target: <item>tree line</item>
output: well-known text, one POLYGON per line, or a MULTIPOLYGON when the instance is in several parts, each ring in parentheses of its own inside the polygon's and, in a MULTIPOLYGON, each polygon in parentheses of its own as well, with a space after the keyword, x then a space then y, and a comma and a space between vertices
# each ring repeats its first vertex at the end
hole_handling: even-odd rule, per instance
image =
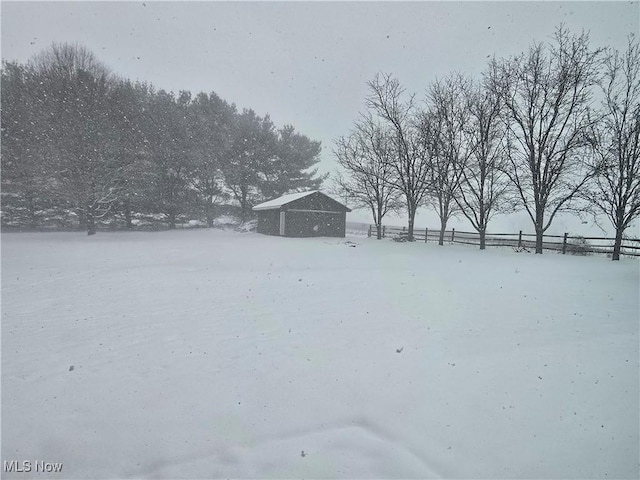
POLYGON ((32 228, 41 225, 46 214, 52 210, 77 219, 72 222, 93 235, 98 221, 118 218, 131 229, 133 213, 157 214, 173 229, 181 215, 204 220, 211 226, 222 204, 235 200, 243 221, 251 217, 251 208, 255 203, 295 190, 318 188, 324 179, 313 167, 320 159, 321 145, 287 125, 277 129, 268 114, 261 117, 249 108, 241 111, 214 93, 165 92, 148 83, 123 79, 115 74, 84 47, 76 44, 54 44, 24 64, 3 61, 1 74, 2 174, 3 225, 10 221, 32 228))
POLYGON ((479 79, 455 72, 428 84, 424 100, 408 94, 398 79, 389 74, 378 74, 369 82, 364 111, 349 134, 336 140, 334 153, 344 173, 337 176, 336 188, 356 205, 370 210, 380 238, 383 217, 390 211, 406 211, 408 218, 408 240, 413 240, 414 218, 419 207, 433 208, 440 218, 440 246, 448 221, 455 215, 463 215, 480 235, 480 249, 485 249, 485 234, 490 221, 495 215, 525 210, 536 232, 536 253, 542 253, 543 235, 560 212, 588 212, 606 217, 615 229, 614 260, 618 260, 624 232, 640 214, 640 48, 635 37, 629 37, 627 49, 621 52, 613 48, 591 48, 588 33, 573 34, 561 25, 548 43, 534 43, 526 52, 504 59, 492 58, 479 79))

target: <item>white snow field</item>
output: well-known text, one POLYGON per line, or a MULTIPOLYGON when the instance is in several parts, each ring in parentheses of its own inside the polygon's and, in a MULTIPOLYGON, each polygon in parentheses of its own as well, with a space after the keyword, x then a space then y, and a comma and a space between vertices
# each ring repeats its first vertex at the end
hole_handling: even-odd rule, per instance
MULTIPOLYGON (((576 478, 639 478, 639 262, 628 258, 616 263, 599 256, 579 257, 547 253, 541 256, 497 249, 481 252, 472 247, 405 244, 353 237, 354 247, 339 238, 291 239, 211 229, 148 233, 101 233, 91 238, 78 233, 2 234, 2 461, 31 462, 30 478, 576 478), (60 473, 37 473, 35 462, 63 463, 60 473)), ((4 478, 27 478, 14 467, 4 478)))

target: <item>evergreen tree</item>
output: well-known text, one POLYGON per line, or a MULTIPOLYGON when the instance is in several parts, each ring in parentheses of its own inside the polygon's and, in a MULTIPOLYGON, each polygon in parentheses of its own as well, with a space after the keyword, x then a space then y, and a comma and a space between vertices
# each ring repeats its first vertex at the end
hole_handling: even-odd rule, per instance
POLYGON ((47 189, 49 172, 42 167, 46 159, 46 147, 43 136, 44 131, 41 120, 42 112, 35 95, 35 82, 32 69, 14 62, 10 63, 3 62, 1 78, 2 87, 1 92, 1 146, 2 150, 1 159, 2 183, 3 223, 8 221, 7 214, 15 224, 33 227, 39 225, 41 208, 48 203, 47 189))
POLYGON ((77 45, 63 44, 54 44, 31 61, 34 73, 41 86, 37 99, 44 115, 40 124, 44 129, 42 136, 47 149, 47 162, 43 167, 51 177, 51 188, 58 204, 68 205, 79 215, 81 228, 86 228, 90 235, 96 233, 96 219, 105 216, 117 199, 122 180, 122 167, 116 160, 116 139, 119 133, 109 114, 110 92, 114 83, 114 78, 110 71, 96 59, 90 51, 77 45))
POLYGON ((240 205, 242 219, 247 220, 251 214, 251 206, 261 199, 260 192, 260 187, 266 180, 266 172, 271 170, 270 164, 277 162, 275 128, 268 115, 263 118, 256 115, 254 111, 245 109, 236 119, 234 133, 229 154, 222 168, 226 185, 240 205))
POLYGON ((114 213, 123 216, 127 230, 132 228, 132 212, 142 206, 148 185, 146 180, 147 173, 152 167, 150 160, 150 150, 142 127, 144 111, 148 93, 146 84, 134 84, 128 80, 122 80, 115 85, 110 96, 110 117, 116 129, 115 148, 116 161, 122 169, 123 173, 118 200, 114 206, 114 213))
POLYGON ((243 218, 249 218, 251 206, 260 200, 294 190, 318 188, 324 178, 312 168, 319 160, 320 144, 295 131, 293 125, 277 130, 268 115, 260 117, 248 109, 241 113, 214 93, 200 93, 194 98, 185 90, 177 96, 149 85, 117 78, 85 47, 69 44, 54 44, 30 60, 29 64, 2 63, 2 157, 3 223, 8 223, 7 206, 12 207, 22 223, 37 227, 40 213, 48 203, 68 218, 75 214, 81 227, 93 234, 100 219, 123 219, 126 226, 131 229, 133 212, 163 214, 170 228, 175 228, 179 215, 193 214, 213 224, 219 202, 232 198, 240 204, 243 218))
POLYGON ((189 113, 188 126, 192 143, 191 153, 190 174, 191 188, 195 191, 197 212, 205 216, 208 226, 212 228, 218 204, 227 199, 227 195, 225 191, 222 167, 224 160, 229 154, 231 148, 235 114, 235 106, 228 104, 213 92, 208 95, 204 93, 198 94, 190 106, 189 113))
POLYGON ((318 172, 317 168, 312 168, 320 161, 321 143, 310 139, 306 136, 296 132, 292 125, 286 125, 277 132, 277 138, 275 147, 276 155, 263 165, 264 180, 260 189, 264 199, 276 197, 288 192, 318 189, 328 175, 317 176, 318 172))
POLYGON ((190 149, 187 126, 187 109, 190 95, 183 91, 179 100, 171 93, 161 90, 157 93, 151 92, 148 104, 145 109, 143 130, 147 141, 152 169, 147 175, 148 185, 146 203, 156 212, 164 214, 170 229, 176 228, 178 216, 186 212, 192 196, 188 188, 190 167, 189 159, 190 149))

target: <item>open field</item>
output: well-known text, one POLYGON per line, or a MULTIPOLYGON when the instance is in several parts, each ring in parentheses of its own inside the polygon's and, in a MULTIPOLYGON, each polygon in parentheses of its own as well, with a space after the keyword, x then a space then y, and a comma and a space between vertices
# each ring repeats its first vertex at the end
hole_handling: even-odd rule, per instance
MULTIPOLYGON (((63 462, 62 473, 46 475, 55 478, 638 478, 639 468, 639 316, 640 262, 627 258, 615 263, 603 257, 576 257, 549 253, 539 256, 502 249, 479 251, 472 247, 398 243, 358 237, 350 239, 292 239, 206 229, 170 232, 102 233, 92 237, 77 233, 2 234, 2 461, 63 462)), ((16 471, 3 474, 3 478, 26 478, 16 471)))

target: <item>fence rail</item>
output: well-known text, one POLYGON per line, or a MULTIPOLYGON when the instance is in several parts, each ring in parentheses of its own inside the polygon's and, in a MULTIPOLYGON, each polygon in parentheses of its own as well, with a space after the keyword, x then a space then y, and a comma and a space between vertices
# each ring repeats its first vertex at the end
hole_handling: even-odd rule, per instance
MULTIPOLYGON (((562 235, 543 235, 543 250, 559 251, 564 254, 584 255, 588 253, 612 254, 615 239, 604 237, 593 237, 571 236, 566 233, 562 235)), ((485 238, 485 246, 490 247, 510 247, 527 250, 535 248, 535 234, 519 232, 517 233, 486 233, 485 238)), ((480 236, 478 232, 458 231, 452 229, 444 232, 444 242, 480 246, 480 236)), ((440 235, 440 229, 414 228, 414 240, 421 242, 439 241, 440 235)), ((399 241, 405 241, 408 235, 407 227, 401 227, 382 225, 382 238, 392 238, 399 241)), ((624 238, 621 247, 621 255, 640 257, 640 239, 632 238, 624 238)), ((368 232, 368 237, 377 236, 377 229, 375 225, 369 225, 368 232)))

